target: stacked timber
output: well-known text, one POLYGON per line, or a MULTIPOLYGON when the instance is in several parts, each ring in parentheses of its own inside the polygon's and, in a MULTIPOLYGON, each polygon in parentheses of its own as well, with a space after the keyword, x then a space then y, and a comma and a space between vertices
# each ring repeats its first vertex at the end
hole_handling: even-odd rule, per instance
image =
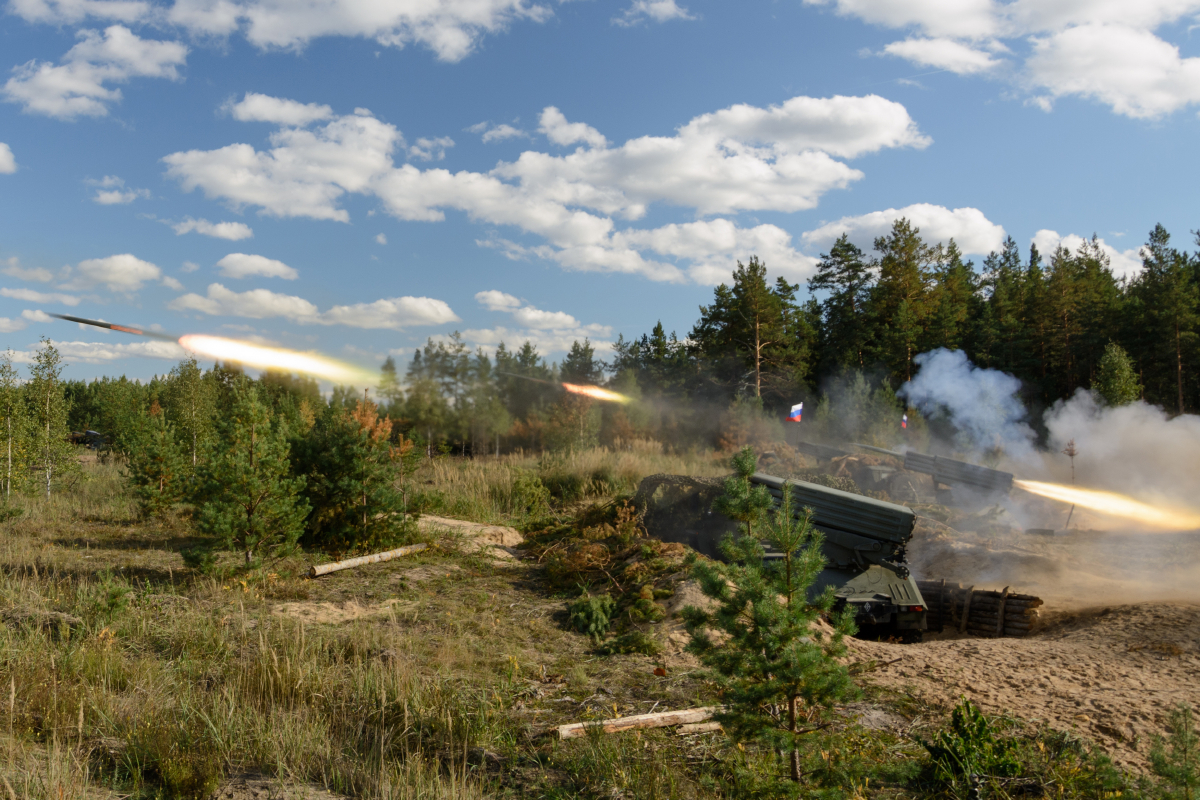
POLYGON ((977 589, 973 586, 966 587, 941 581, 918 581, 918 586, 926 602, 928 631, 935 632, 949 629, 989 638, 1004 636, 1019 637, 1028 635, 1036 625, 1039 607, 1044 604, 1040 598, 1030 595, 1010 593, 1007 586, 1001 591, 977 589))

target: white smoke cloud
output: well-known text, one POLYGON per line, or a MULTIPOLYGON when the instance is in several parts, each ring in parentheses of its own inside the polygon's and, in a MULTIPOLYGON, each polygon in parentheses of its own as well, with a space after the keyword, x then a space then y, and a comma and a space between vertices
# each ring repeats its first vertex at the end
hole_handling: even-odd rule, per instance
POLYGON ((948 418, 958 432, 956 446, 974 453, 983 453, 999 447, 1009 459, 1020 462, 1031 461, 1034 456, 1034 431, 1024 422, 1027 412, 1018 395, 1021 383, 1016 377, 999 371, 977 367, 970 362, 963 351, 941 348, 915 356, 914 361, 919 367, 918 374, 896 393, 928 418, 942 416, 948 418))

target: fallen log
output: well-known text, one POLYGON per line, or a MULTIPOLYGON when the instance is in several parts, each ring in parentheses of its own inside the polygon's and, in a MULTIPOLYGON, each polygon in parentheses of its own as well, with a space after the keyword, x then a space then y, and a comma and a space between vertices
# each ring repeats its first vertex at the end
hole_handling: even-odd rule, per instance
POLYGON ((701 723, 693 723, 680 725, 676 733, 680 736, 690 735, 709 732, 715 732, 723 730, 721 724, 717 722, 703 722, 701 723))
POLYGON ((714 706, 683 710, 636 715, 614 719, 566 724, 553 729, 560 740, 579 738, 587 735, 589 729, 598 728, 604 733, 612 733, 630 730, 645 729, 704 722, 721 708, 714 706))
POLYGON ((428 545, 424 543, 419 543, 388 551, 326 564, 312 566, 309 571, 309 577, 314 578, 334 572, 374 563, 384 562, 426 549, 428 545))

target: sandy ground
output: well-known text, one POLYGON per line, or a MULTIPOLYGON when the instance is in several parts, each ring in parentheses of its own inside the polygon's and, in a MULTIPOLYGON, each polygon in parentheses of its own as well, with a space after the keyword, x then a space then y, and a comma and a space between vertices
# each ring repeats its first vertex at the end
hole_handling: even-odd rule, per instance
POLYGON ((1056 615, 1035 635, 1021 639, 981 639, 972 637, 927 641, 912 646, 855 640, 851 646, 856 661, 894 662, 868 673, 868 681, 951 706, 964 695, 991 714, 1008 714, 1029 721, 1043 721, 1058 729, 1075 731, 1102 744, 1118 762, 1127 767, 1144 768, 1152 736, 1165 733, 1168 713, 1181 702, 1200 707, 1200 605, 1154 603, 1100 608, 1056 615))

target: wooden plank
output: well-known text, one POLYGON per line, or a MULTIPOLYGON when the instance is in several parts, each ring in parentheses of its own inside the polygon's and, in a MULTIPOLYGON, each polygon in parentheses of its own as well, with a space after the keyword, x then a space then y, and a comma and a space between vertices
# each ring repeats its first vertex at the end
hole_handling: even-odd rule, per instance
POLYGON ((960 633, 966 630, 971 602, 973 593, 973 585, 967 589, 962 614, 960 620, 959 629, 960 633))
POLYGON ((639 715, 598 721, 573 723, 559 726, 555 730, 560 740, 584 737, 591 728, 598 728, 604 733, 612 733, 633 730, 666 727, 677 725, 703 722, 707 720, 722 707, 716 706, 639 715))

